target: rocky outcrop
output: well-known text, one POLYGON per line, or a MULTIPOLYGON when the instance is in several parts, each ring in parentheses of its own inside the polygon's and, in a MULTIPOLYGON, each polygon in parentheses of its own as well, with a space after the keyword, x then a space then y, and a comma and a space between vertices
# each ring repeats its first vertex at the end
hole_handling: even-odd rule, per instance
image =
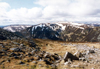
POLYGON ((72 60, 76 60, 80 59, 69 52, 66 52, 65 57, 64 55, 64 60, 65 62, 69 60, 67 59, 71 59, 72 62, 72 60))

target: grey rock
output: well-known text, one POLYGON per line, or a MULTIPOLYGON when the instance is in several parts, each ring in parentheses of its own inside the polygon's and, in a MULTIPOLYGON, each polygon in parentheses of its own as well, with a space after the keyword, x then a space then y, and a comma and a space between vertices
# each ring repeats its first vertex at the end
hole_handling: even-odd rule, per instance
POLYGON ((95 53, 95 51, 93 50, 88 50, 86 54, 87 54, 87 55, 91 53, 95 53))
POLYGON ((51 67, 55 69, 56 69, 57 66, 54 64, 52 64, 51 67))
POLYGON ((35 61, 33 61, 31 62, 36 64, 38 62, 35 61))
POLYGON ((1 47, 4 48, 6 47, 2 44, 0 44, 1 47))
POLYGON ((18 45, 20 43, 14 42, 12 43, 18 45))
POLYGON ((81 67, 78 65, 71 65, 71 67, 76 68, 77 67, 81 67))
POLYGON ((71 64, 71 60, 69 58, 68 61, 63 64, 66 65, 71 64))
POLYGON ((78 57, 76 58, 82 57, 82 56, 81 52, 77 51, 78 52, 74 53, 74 56, 78 57))
POLYGON ((80 61, 84 61, 87 60, 83 57, 79 58, 80 61))
POLYGON ((18 64, 26 64, 24 62, 20 61, 19 60, 18 64))
POLYGON ((15 53, 12 53, 8 56, 12 57, 17 56, 15 53))
POLYGON ((20 46, 25 46, 22 44, 20 44, 20 46))
POLYGON ((10 50, 16 52, 20 52, 22 50, 19 48, 10 48, 10 50))
POLYGON ((72 54, 68 52, 67 51, 64 57, 64 60, 65 62, 69 60, 68 59, 74 60, 78 60, 78 58, 72 54))

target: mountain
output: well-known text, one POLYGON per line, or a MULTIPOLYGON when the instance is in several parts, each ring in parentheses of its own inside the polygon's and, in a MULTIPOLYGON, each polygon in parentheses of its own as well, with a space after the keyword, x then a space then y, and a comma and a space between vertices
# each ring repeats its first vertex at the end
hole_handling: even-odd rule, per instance
POLYGON ((75 42, 79 42, 90 41, 88 42, 92 41, 90 42, 96 41, 100 41, 100 27, 96 27, 88 24, 81 23, 65 22, 57 22, 55 23, 42 23, 30 26, 25 26, 23 29, 23 26, 9 26, 2 28, 4 29, 6 28, 7 30, 7 28, 11 31, 15 33, 20 36, 24 36, 22 37, 30 39, 33 38, 47 39, 56 40, 71 41, 75 42))
POLYGON ((57 40, 70 41, 74 41, 75 43, 75 41, 79 42, 80 40, 80 42, 85 41, 99 41, 99 33, 100 35, 99 31, 99 27, 95 27, 93 26, 80 23, 65 22, 57 22, 55 23, 43 23, 31 26, 32 27, 29 27, 26 29, 22 31, 21 30, 22 35, 26 37, 27 38, 33 38, 48 39, 57 40))
POLYGON ((21 36, 19 36, 14 33, 8 31, 1 28, 0 29, 0 40, 11 39, 15 39, 19 37, 21 36))
MULTIPOLYGON (((81 29, 85 28, 81 26, 85 25, 83 24, 76 23, 62 22, 59 22, 55 23, 43 23, 35 25, 32 26, 27 28, 26 30, 22 30, 21 33, 26 36, 29 38, 30 37, 31 39, 31 37, 36 38, 47 39, 51 39, 55 40, 56 38, 56 40, 60 39, 59 37, 61 32, 65 30, 67 26, 77 27, 81 29), (26 34, 27 35, 25 35, 25 34, 26 34), (29 35, 30 35, 31 36, 29 36, 29 35)), ((61 40, 62 40, 63 39, 61 39, 61 40)))
POLYGON ((13 32, 19 32, 24 29, 27 29, 25 28, 32 26, 30 25, 11 25, 3 27, 3 29, 13 32))
POLYGON ((100 23, 90 23, 86 24, 88 25, 96 27, 99 27, 100 25, 100 23))

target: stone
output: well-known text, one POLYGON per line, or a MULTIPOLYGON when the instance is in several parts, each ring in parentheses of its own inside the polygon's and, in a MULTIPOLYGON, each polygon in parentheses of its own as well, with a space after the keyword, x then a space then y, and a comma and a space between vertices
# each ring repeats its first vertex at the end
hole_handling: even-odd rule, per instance
POLYGON ((54 53, 56 54, 52 55, 52 58, 53 56, 55 60, 59 60, 60 59, 58 55, 59 54, 54 53))
POLYGON ((36 64, 38 62, 35 61, 33 61, 31 62, 36 64))
POLYGON ((71 65, 71 67, 76 68, 77 67, 81 67, 78 65, 71 65))
POLYGON ((33 50, 31 52, 33 55, 36 51, 37 53, 37 49, 33 50))
POLYGON ((86 54, 87 54, 87 55, 91 53, 95 53, 95 51, 93 50, 88 50, 86 54))
POLYGON ((29 62, 29 59, 28 58, 24 58, 23 61, 25 62, 29 62))
POLYGON ((14 56, 15 59, 19 59, 19 57, 18 56, 14 56))
POLYGON ((44 54, 44 58, 49 58, 51 55, 52 54, 46 53, 44 54))
POLYGON ((62 60, 57 60, 56 63, 60 63, 61 61, 62 60))
POLYGON ((19 60, 18 64, 26 64, 24 62, 20 61, 19 60))
POLYGON ((63 64, 66 65, 71 64, 71 60, 69 58, 68 61, 63 64))
POLYGON ((78 52, 74 53, 74 56, 78 57, 76 58, 82 57, 82 56, 81 52, 77 51, 78 52))
POLYGON ((65 62, 64 65, 66 65, 70 64, 70 62, 65 62))
POLYGON ((22 50, 19 48, 10 48, 10 51, 16 52, 20 52, 22 50))
POLYGON ((71 61, 74 60, 78 60, 78 58, 72 54, 68 52, 67 51, 64 57, 64 60, 65 62, 69 60, 67 59, 71 59, 71 61))
POLYGON ((2 44, 0 44, 1 47, 4 48, 6 47, 2 44))
POLYGON ((25 46, 22 44, 20 44, 20 46, 25 46))
POLYGON ((79 58, 79 60, 85 61, 86 60, 83 56, 82 58, 79 58))
POLYGON ((12 52, 9 56, 11 57, 18 56, 16 54, 12 52))
POLYGON ((7 62, 10 62, 12 60, 8 59, 7 62))
POLYGON ((89 50, 89 53, 95 53, 95 51, 93 50, 89 50))
POLYGON ((53 64, 52 60, 51 62, 49 58, 45 59, 44 60, 45 63, 50 65, 53 64))
POLYGON ((13 42, 13 44, 18 45, 18 43, 17 42, 13 42))
POLYGON ((51 66, 53 69, 57 69, 57 66, 55 64, 51 64, 51 66))
POLYGON ((7 51, 3 49, 1 50, 3 53, 7 51))

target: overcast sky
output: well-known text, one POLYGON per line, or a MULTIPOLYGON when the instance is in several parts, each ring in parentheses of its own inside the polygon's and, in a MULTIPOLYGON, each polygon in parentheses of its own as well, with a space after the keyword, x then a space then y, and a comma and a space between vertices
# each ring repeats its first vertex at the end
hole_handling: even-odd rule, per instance
POLYGON ((0 25, 4 25, 17 24, 32 24, 51 22, 65 21, 72 22, 100 22, 100 0, 0 0, 0 25))

